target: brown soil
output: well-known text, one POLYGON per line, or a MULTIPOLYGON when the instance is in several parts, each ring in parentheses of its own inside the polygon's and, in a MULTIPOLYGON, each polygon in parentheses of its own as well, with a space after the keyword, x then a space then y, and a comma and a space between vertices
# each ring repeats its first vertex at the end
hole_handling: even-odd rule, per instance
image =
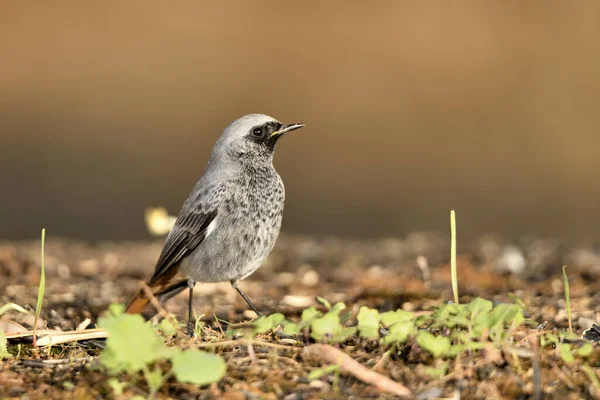
MULTIPOLYGON (((297 320, 306 305, 318 305, 315 296, 322 296, 333 302, 344 301, 355 316, 362 304, 384 311, 400 308, 412 311, 426 310, 452 298, 446 241, 435 235, 423 235, 400 239, 362 241, 283 236, 269 260, 255 275, 241 284, 244 290, 264 313, 281 312, 289 319, 297 320), (429 280, 415 261, 420 254, 426 258, 431 271, 429 280)), ((414 346, 401 357, 394 354, 383 356, 386 350, 376 342, 354 338, 339 347, 360 363, 381 373, 407 386, 420 398, 452 397, 457 390, 463 398, 535 398, 540 390, 544 398, 555 399, 593 398, 596 393, 578 361, 570 365, 564 363, 555 349, 541 349, 538 356, 516 358, 502 353, 499 358, 466 355, 451 361, 448 374, 442 379, 427 375, 425 368, 440 363, 414 346), (533 365, 539 358, 539 368, 533 365)), ((113 302, 124 302, 139 289, 140 281, 149 275, 162 242, 103 243, 94 245, 68 240, 50 239, 46 246, 46 294, 42 314, 46 327, 71 331, 87 317, 94 322, 113 302)), ((332 374, 312 382, 307 379, 308 373, 321 365, 319 360, 304 354, 301 349, 285 349, 290 342, 267 334, 257 339, 281 345, 276 348, 256 345, 216 346, 215 351, 223 355, 228 363, 227 376, 217 384, 201 388, 171 380, 161 390, 159 398, 294 399, 333 398, 395 398, 343 373, 336 382, 332 374)), ((36 350, 24 340, 20 345, 20 355, 0 363, 0 398, 92 399, 113 397, 106 374, 96 361, 81 358, 98 356, 101 349, 95 341, 36 350), (47 365, 43 360, 77 358, 69 364, 47 365)), ((464 302, 477 295, 498 302, 510 302, 515 295, 525 303, 527 315, 535 324, 547 323, 545 330, 565 330, 567 326, 562 280, 559 271, 562 254, 516 275, 501 270, 492 259, 485 259, 475 245, 459 256, 459 291, 464 302)), ((39 277, 40 242, 0 243, 0 305, 13 302, 31 309, 35 307, 39 277)), ((243 301, 228 284, 198 284, 195 294, 195 310, 216 334, 228 327, 215 318, 235 323, 251 319, 243 301)), ((600 309, 600 286, 595 270, 582 263, 569 266, 574 331, 579 334, 597 320, 600 309)), ((188 295, 181 294, 164 305, 167 310, 183 318, 188 295)), ((126 392, 125 398, 148 392, 143 379, 138 379, 126 392)), ((12 312, 4 316, 31 327, 32 318, 12 312)), ((203 338, 190 339, 179 337, 169 344, 184 346, 203 342, 203 338)), ((588 363, 594 368, 600 365, 600 351, 596 345, 588 363)), ((11 342, 9 349, 14 353, 18 345, 11 342)))

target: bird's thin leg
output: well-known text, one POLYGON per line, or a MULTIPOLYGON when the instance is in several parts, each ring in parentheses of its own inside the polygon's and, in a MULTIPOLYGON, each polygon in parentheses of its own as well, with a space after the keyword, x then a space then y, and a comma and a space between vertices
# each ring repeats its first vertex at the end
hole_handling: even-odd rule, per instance
POLYGON ((193 290, 195 285, 195 281, 191 279, 188 279, 187 283, 189 291, 188 312, 188 326, 187 333, 189 338, 193 337, 194 333, 194 328, 195 324, 192 322, 193 298, 193 290))
POLYGON ((257 314, 258 318, 262 316, 262 313, 256 308, 252 302, 244 292, 239 288, 237 280, 232 280, 231 283, 232 287, 237 290, 237 291, 242 297, 253 311, 257 314))

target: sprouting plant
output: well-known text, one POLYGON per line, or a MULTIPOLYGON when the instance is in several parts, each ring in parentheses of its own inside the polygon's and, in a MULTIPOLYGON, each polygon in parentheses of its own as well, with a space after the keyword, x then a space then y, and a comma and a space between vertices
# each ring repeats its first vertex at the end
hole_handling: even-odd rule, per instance
POLYGON ((38 294, 33 327, 33 346, 37 347, 36 335, 37 331, 37 323, 41 312, 45 290, 45 263, 44 258, 45 236, 45 229, 42 229, 41 238, 41 265, 40 280, 38 288, 38 294))
MULTIPOLYGON (((218 381, 224 376, 226 368, 225 362, 220 356, 195 349, 180 350, 179 348, 168 348, 152 326, 143 319, 139 314, 131 315, 123 313, 123 305, 111 305, 110 310, 110 315, 99 319, 99 326, 106 330, 109 336, 104 350, 100 356, 100 361, 113 376, 120 373, 136 374, 142 372, 149 389, 148 398, 154 398, 164 383, 173 376, 180 382, 203 385, 218 381), (169 361, 171 367, 165 374, 159 363, 169 361)), ((117 381, 112 381, 111 386, 116 393, 125 387, 117 381)), ((161 330, 173 328, 164 325, 161 330)))
POLYGON ((451 264, 451 276, 452 288, 454 296, 454 300, 456 304, 459 304, 458 288, 457 277, 456 252, 456 220, 455 211, 451 210, 450 214, 451 234, 451 256, 450 260, 451 264))
POLYGON ((566 264, 562 269, 563 278, 565 295, 565 299, 567 315, 568 318, 569 332, 572 336, 573 333, 572 324, 571 312, 570 301, 570 291, 568 279, 566 272, 566 264))

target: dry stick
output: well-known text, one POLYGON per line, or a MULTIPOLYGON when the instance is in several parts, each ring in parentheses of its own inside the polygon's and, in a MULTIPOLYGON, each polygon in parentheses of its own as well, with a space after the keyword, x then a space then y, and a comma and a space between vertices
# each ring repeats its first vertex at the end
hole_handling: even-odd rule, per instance
POLYGON ((336 348, 326 344, 314 344, 304 348, 305 353, 319 358, 325 362, 331 364, 336 364, 340 366, 342 372, 349 374, 366 383, 373 385, 383 392, 392 393, 401 397, 412 397, 412 392, 406 386, 394 381, 386 376, 371 370, 356 361, 347 354, 336 348))
POLYGON ((144 292, 144 293, 149 300, 152 305, 159 313, 163 318, 169 318, 169 315, 167 311, 163 308, 158 300, 152 292, 150 288, 146 283, 142 281, 142 288, 144 292))
MULTIPOLYGON (((194 344, 194 345, 190 347, 200 348, 204 348, 227 347, 233 347, 239 345, 243 345, 249 342, 245 339, 240 339, 238 340, 231 340, 219 342, 194 344)), ((280 349, 299 351, 304 349, 302 347, 288 346, 259 341, 253 341, 252 344, 258 346, 262 346, 280 349)))
POLYGON ((556 363, 551 361, 551 365, 553 370, 556 374, 559 379, 568 387, 572 390, 577 390, 577 388, 575 385, 566 375, 558 366, 556 363))
POLYGON ((372 368, 372 370, 377 371, 382 370, 386 367, 385 366, 390 358, 390 356, 391 350, 389 350, 384 353, 381 358, 372 368))
POLYGON ((543 395, 542 390, 541 373, 540 369, 539 350, 538 336, 534 336, 530 338, 530 344, 533 355, 532 359, 533 375, 534 399, 537 400, 541 400, 543 395))
POLYGON ((82 362, 89 362, 93 361, 96 357, 82 357, 80 358, 70 358, 60 359, 38 360, 24 360, 20 362, 24 365, 33 366, 49 366, 69 364, 73 363, 82 362))

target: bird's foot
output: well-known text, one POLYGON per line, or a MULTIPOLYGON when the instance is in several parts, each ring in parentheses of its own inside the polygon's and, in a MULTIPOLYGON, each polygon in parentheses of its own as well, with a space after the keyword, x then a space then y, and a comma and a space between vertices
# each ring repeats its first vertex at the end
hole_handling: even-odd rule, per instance
POLYGON ((193 338, 195 335, 194 328, 194 324, 193 326, 192 322, 189 322, 187 328, 187 335, 189 338, 193 338))

